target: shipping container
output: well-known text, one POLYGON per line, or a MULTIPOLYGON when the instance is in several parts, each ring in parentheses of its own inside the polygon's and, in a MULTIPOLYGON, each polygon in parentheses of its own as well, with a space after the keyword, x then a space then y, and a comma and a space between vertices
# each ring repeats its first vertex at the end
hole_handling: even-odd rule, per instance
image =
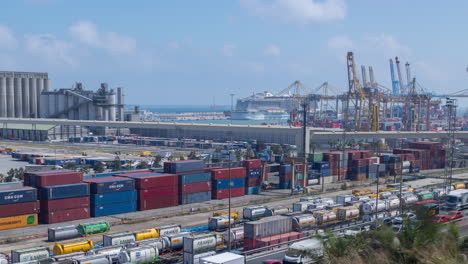
POLYGON ((145 189, 158 188, 165 186, 171 186, 178 185, 178 177, 176 174, 154 173, 149 173, 145 174, 124 174, 119 176, 123 177, 127 177, 131 178, 135 180, 135 188, 141 190, 145 189))
POLYGON ((164 197, 177 195, 179 194, 178 187, 179 186, 166 186, 164 187, 156 188, 140 190, 138 193, 138 198, 141 200, 148 199, 152 199, 160 197, 164 197))
POLYGON ((45 187, 40 190, 40 196, 41 200, 48 200, 61 199, 77 197, 85 196, 89 196, 89 185, 86 183, 77 183, 75 184, 69 184, 63 185, 49 186, 45 187))
POLYGON ((261 186, 249 186, 251 187, 246 187, 245 190, 245 194, 249 195, 260 194, 261 192, 261 186))
POLYGON ((272 216, 270 217, 266 217, 260 220, 249 222, 244 223, 244 230, 246 238, 256 239, 269 236, 290 232, 292 231, 292 218, 285 216, 272 216))
POLYGON ((26 227, 30 226, 34 226, 38 224, 38 219, 37 214, 28 214, 24 215, 7 217, 0 218, 0 230, 4 230, 11 229, 26 227))
POLYGON ((89 207, 84 207, 86 208, 76 208, 63 210, 59 211, 49 212, 41 212, 40 217, 40 222, 46 224, 50 224, 70 221, 89 218, 90 216, 90 211, 89 207))
POLYGON ((243 167, 238 167, 234 168, 226 168, 212 169, 211 172, 212 176, 212 180, 225 180, 231 178, 231 179, 236 178, 245 178, 246 176, 246 169, 243 167))
POLYGON ((127 232, 123 232, 125 233, 107 234, 103 235, 103 245, 104 247, 118 245, 123 245, 135 242, 135 238, 133 234, 134 233, 127 232))
POLYGON ((248 169, 257 168, 261 168, 262 164, 260 159, 252 159, 250 160, 244 160, 244 167, 246 167, 248 169))
POLYGON ((228 189, 230 188, 219 190, 212 190, 212 199, 219 199, 217 200, 229 198, 229 192, 231 193, 231 197, 240 197, 245 195, 245 188, 243 187, 239 187, 241 188, 234 188, 228 189))
POLYGON ((231 180, 227 179, 223 180, 218 180, 212 181, 212 189, 214 190, 218 190, 230 188, 237 188, 244 187, 245 185, 245 178, 231 178, 231 180))
POLYGON ((192 173, 185 173, 179 174, 179 185, 186 184, 194 183, 199 182, 204 182, 211 181, 211 173, 209 172, 194 172, 192 173))
POLYGON ((89 183, 90 187, 90 192, 94 194, 110 193, 114 192, 118 192, 131 191, 135 190, 135 184, 133 179, 124 177, 106 177, 104 178, 98 178, 90 180, 86 180, 83 182, 89 183))
POLYGON ((104 204, 97 206, 91 207, 91 216, 94 217, 98 217, 102 216, 120 214, 124 213, 135 212, 137 209, 137 202, 135 201, 129 201, 125 202, 108 204, 104 204))
POLYGON ((185 252, 184 251, 183 258, 183 264, 201 264, 205 262, 202 262, 202 259, 216 255, 216 251, 209 251, 207 252, 197 254, 193 254, 185 252))
POLYGON ((206 181, 208 182, 196 182, 188 184, 183 184, 179 185, 179 192, 182 196, 182 194, 187 194, 205 192, 211 192, 211 181, 206 181))
POLYGON ((70 184, 81 183, 83 179, 83 175, 81 172, 77 172, 68 170, 54 170, 50 171, 42 171, 26 173, 24 176, 24 184, 28 186, 38 187, 42 187, 58 185, 70 184))
POLYGON ((16 182, 4 182, 0 183, 0 190, 7 189, 15 188, 19 188, 24 187, 22 182, 18 181, 16 182))
POLYGON ((143 247, 139 247, 122 250, 119 255, 119 258, 118 263, 155 263, 158 259, 159 252, 158 251, 155 247, 147 246, 141 246, 143 247))
POLYGON ((16 263, 34 261, 41 260, 49 258, 49 249, 46 247, 40 246, 38 247, 31 248, 16 250, 12 250, 11 253, 11 259, 12 263, 16 263))
POLYGON ((19 203, 0 205, 0 218, 2 217, 6 217, 22 215, 31 214, 35 214, 39 213, 40 206, 39 201, 35 201, 31 202, 19 203))
POLYGON ((153 228, 149 228, 144 231, 140 231, 136 232, 133 233, 136 241, 144 240, 153 238, 157 238, 159 236, 157 230, 153 228))
POLYGON ((138 210, 143 211, 143 210, 147 210, 163 208, 177 206, 179 203, 179 199, 178 195, 174 195, 176 196, 170 196, 160 197, 149 199, 138 200, 138 210))
POLYGON ((213 251, 216 250, 217 240, 217 239, 215 234, 201 234, 199 235, 187 236, 183 238, 183 251, 189 253, 193 254, 197 254, 209 251, 213 251))
POLYGON ((169 250, 173 251, 177 251, 183 249, 183 238, 187 236, 189 236, 192 234, 189 232, 180 232, 180 233, 163 236, 163 238, 169 246, 169 250))
POLYGON ((68 198, 64 199, 50 200, 42 200, 40 201, 41 213, 60 211, 63 210, 77 208, 88 208, 90 205, 90 198, 87 196, 81 196, 83 197, 68 198))
POLYGON ((27 187, 22 187, 20 188, 16 188, 6 189, 0 190, 0 205, 18 203, 33 202, 37 200, 37 191, 35 188, 27 187))
POLYGON ((90 197, 90 201, 92 206, 97 206, 105 204, 114 203, 118 203, 130 201, 136 201, 138 197, 137 192, 138 191, 126 191, 122 192, 107 193, 99 194, 91 194, 90 197))
POLYGON ((164 171, 167 173, 171 173, 176 174, 195 171, 199 171, 204 170, 205 166, 202 160, 186 160, 184 161, 177 161, 165 162, 164 165, 164 171))
POLYGON ((189 204, 202 202, 211 200, 211 191, 207 191, 209 192, 190 193, 186 194, 179 194, 179 203, 182 204, 189 204))

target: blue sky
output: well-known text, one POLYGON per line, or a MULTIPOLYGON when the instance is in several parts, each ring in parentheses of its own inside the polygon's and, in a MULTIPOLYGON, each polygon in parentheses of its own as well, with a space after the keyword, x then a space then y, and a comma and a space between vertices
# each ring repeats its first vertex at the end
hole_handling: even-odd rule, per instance
POLYGON ((47 71, 52 81, 52 89, 69 87, 76 81, 82 81, 87 88, 96 89, 100 82, 108 82, 111 87, 125 87, 127 103, 164 105, 173 104, 211 104, 215 98, 217 104, 229 104, 231 92, 241 97, 265 90, 280 91, 297 79, 310 88, 315 88, 325 81, 342 90, 347 89, 345 56, 348 50, 354 51, 357 64, 372 65, 379 84, 391 88, 388 60, 396 56, 404 63, 409 60, 414 75, 422 86, 431 92, 442 93, 468 88, 468 52, 468 36, 466 32, 468 2, 460 0, 449 1, 413 0, 376 1, 372 0, 267 0, 131 1, 115 0, 111 1, 20 0, 3 2, 0 20, 0 70, 31 71, 47 71))

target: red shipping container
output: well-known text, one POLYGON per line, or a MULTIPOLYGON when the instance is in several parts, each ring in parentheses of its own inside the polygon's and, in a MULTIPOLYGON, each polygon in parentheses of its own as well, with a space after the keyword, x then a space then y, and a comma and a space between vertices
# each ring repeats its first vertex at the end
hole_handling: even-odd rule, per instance
POLYGON ((366 173, 353 173, 352 176, 352 180, 355 181, 362 181, 366 179, 366 173))
POLYGON ((352 162, 351 163, 353 167, 360 167, 367 166, 369 162, 367 159, 358 159, 356 160, 352 160, 352 162))
POLYGON ((348 156, 348 160, 353 160, 360 159, 361 157, 361 153, 358 151, 349 150, 347 151, 346 151, 348 156))
POLYGON ((260 168, 262 167, 261 160, 259 159, 253 159, 249 160, 245 160, 244 162, 244 166, 248 169, 255 168, 260 168))
POLYGON ((244 239, 243 243, 244 249, 244 251, 249 250, 251 250, 257 248, 257 241, 255 239, 245 238, 244 239))
POLYGON ((256 178, 246 178, 248 179, 246 183, 248 187, 261 185, 262 181, 260 177, 256 178))
POLYGON ((126 177, 133 178, 135 181, 135 188, 140 190, 145 189, 157 188, 159 188, 157 187, 178 185, 178 176, 175 174, 170 174, 156 175, 150 176, 150 175, 155 173, 144 173, 140 174, 128 174, 118 175, 121 177, 126 177), (145 175, 148 174, 148 177, 142 177, 142 175, 145 175), (134 176, 139 176, 137 177, 132 177, 134 176))
POLYGON ((179 200, 178 195, 174 195, 176 196, 168 196, 151 199, 147 199, 141 200, 138 201, 138 210, 142 211, 144 210, 148 210, 162 208, 177 206, 178 206, 179 200))
POLYGON ((211 170, 212 176, 212 180, 218 180, 229 179, 229 169, 231 172, 231 178, 242 178, 246 177, 246 169, 243 167, 238 167, 234 168, 230 168, 232 169, 227 168, 217 169, 213 169, 211 170))
POLYGON ((0 205, 0 217, 6 217, 22 215, 39 213, 40 206, 39 201, 32 201, 34 202, 19 203, 0 205))
MULTIPOLYGON (((212 199, 217 199, 217 200, 229 198, 229 189, 223 189, 221 190, 212 190, 212 199)), ((231 188, 231 197, 240 197, 245 195, 245 188, 243 187, 239 187, 241 188, 231 188)))
POLYGON ((60 223, 63 222, 76 220, 90 218, 90 211, 89 207, 86 207, 82 208, 78 208, 68 209, 60 211, 50 212, 41 212, 39 215, 39 219, 41 223, 46 224, 60 223))
POLYGON ((138 197, 140 200, 151 199, 161 197, 178 195, 178 186, 174 185, 175 186, 169 186, 157 188, 148 189, 140 190, 138 193, 138 197))
POLYGON ((179 192, 180 194, 189 193, 208 192, 211 191, 211 181, 206 181, 208 182, 196 182, 192 183, 184 184, 179 185, 179 192))
POLYGON ((363 159, 372 157, 373 153, 374 155, 373 151, 369 150, 363 150, 365 151, 360 151, 361 153, 361 158, 363 158, 363 159))
POLYGON ((58 185, 81 183, 83 179, 83 176, 81 172, 65 172, 63 173, 39 174, 34 176, 32 176, 36 178, 36 186, 34 187, 42 187, 58 185))
POLYGON ((78 208, 89 207, 90 205, 90 200, 89 196, 85 196, 83 197, 79 197, 62 199, 52 200, 41 200, 40 203, 41 208, 41 212, 52 212, 64 210, 69 209, 78 208))

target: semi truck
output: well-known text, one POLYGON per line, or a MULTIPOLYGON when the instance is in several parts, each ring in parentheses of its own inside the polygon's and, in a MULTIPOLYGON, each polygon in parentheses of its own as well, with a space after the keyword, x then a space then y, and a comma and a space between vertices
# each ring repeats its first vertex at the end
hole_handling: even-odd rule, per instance
POLYGON ((468 189, 459 189, 457 190, 452 191, 447 195, 446 202, 446 206, 448 209, 455 210, 461 210, 467 208, 468 208, 468 189))
POLYGON ((323 246, 322 241, 316 238, 309 239, 297 242, 290 245, 284 256, 283 260, 283 264, 291 264, 308 263, 323 257, 323 246), (307 255, 303 255, 303 252, 307 252, 309 253, 307 255))

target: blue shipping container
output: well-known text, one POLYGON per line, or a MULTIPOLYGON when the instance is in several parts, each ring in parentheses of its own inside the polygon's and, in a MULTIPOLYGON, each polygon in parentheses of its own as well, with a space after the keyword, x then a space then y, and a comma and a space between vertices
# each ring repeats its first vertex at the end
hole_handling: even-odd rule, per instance
POLYGON ((314 162, 313 167, 315 169, 321 170, 322 169, 329 169, 329 162, 314 162))
POLYGON ((360 167, 352 167, 352 172, 355 173, 366 173, 367 171, 367 166, 362 166, 360 167))
POLYGON ((248 178, 256 178, 261 176, 261 168, 251 168, 253 169, 248 169, 246 170, 246 174, 248 178))
POLYGON ((108 193, 113 192, 119 192, 130 191, 135 190, 135 187, 134 180, 130 178, 126 178, 122 179, 116 178, 112 178, 100 180, 97 182, 91 182, 90 185, 90 192, 94 194, 108 193))
POLYGON ((280 165, 279 171, 280 175, 281 173, 282 175, 291 173, 291 166, 288 164, 283 164, 285 165, 280 165))
POLYGON ((91 207, 91 216, 94 217, 119 214, 125 213, 134 212, 137 210, 137 205, 136 201, 127 201, 129 202, 117 203, 108 204, 97 206, 91 207))
POLYGON ((245 190, 245 194, 249 195, 256 194, 260 194, 261 190, 261 187, 259 186, 254 186, 250 187, 246 187, 245 190))
POLYGON ((211 181, 211 173, 209 172, 197 172, 195 173, 188 173, 180 174, 179 177, 179 184, 187 184, 191 183, 202 182, 211 181))
POLYGON ((41 190, 41 199, 46 200, 50 200, 70 198, 76 197, 89 196, 89 185, 86 183, 79 183, 75 184, 60 185, 43 187, 41 190))
POLYGON ((279 182, 279 189, 291 189, 291 181, 287 181, 285 182, 279 182))
POLYGON ((187 161, 167 162, 164 163, 164 168, 166 173, 172 173, 176 174, 181 173, 195 171, 200 171, 205 169, 205 166, 202 160, 187 160, 187 161))
MULTIPOLYGON (((217 190, 228 189, 229 187, 229 179, 224 179, 226 180, 222 180, 212 181, 212 188, 213 190, 217 190)), ((234 178, 232 179, 231 180, 231 188, 237 188, 244 187, 245 183, 245 178, 234 178)))
POLYGON ((26 188, 16 188, 6 189, 0 190, 0 205, 18 203, 29 202, 38 200, 37 199, 37 190, 38 189, 25 187, 26 188))
POLYGON ((136 201, 137 199, 137 191, 127 191, 123 192, 118 192, 99 194, 91 194, 90 197, 90 201, 92 206, 94 206, 112 203, 118 203, 130 201, 136 201))
POLYGON ((187 194, 181 194, 179 197, 179 203, 182 204, 189 204, 202 202, 211 200, 211 193, 210 191, 208 192, 203 192, 187 194))

